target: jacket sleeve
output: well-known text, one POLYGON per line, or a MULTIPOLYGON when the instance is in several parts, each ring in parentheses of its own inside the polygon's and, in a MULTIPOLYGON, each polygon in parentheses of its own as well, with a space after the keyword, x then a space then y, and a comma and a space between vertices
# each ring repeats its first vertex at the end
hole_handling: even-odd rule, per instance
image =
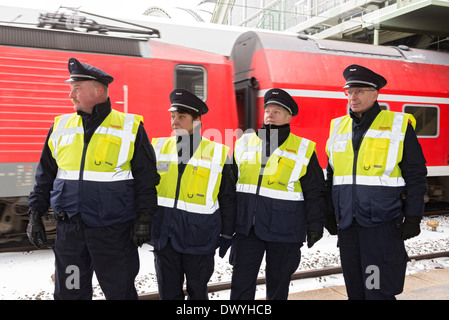
POLYGON ((316 153, 314 151, 307 167, 307 172, 300 180, 304 196, 307 230, 322 232, 326 219, 326 208, 324 184, 324 176, 322 168, 320 167, 316 153))
POLYGON ((405 216, 411 216, 421 219, 424 212, 424 196, 427 190, 427 180, 426 178, 427 174, 426 161, 422 149, 415 132, 412 126, 409 124, 405 135, 403 155, 402 161, 399 163, 405 183, 405 192, 406 196, 405 203, 405 216))
POLYGON ((219 191, 218 198, 221 214, 222 223, 222 227, 221 234, 223 235, 232 236, 235 231, 235 225, 237 210, 235 181, 231 167, 232 165, 228 159, 227 163, 223 166, 222 178, 219 191))
POLYGON ((57 164, 48 145, 48 141, 53 131, 53 127, 51 127, 48 133, 35 174, 35 184, 32 191, 30 193, 28 201, 28 205, 30 209, 44 215, 48 210, 50 206, 50 192, 53 187, 53 182, 56 177, 58 169, 57 164))
POLYGON ((135 149, 133 157, 131 161, 132 173, 134 178, 135 208, 138 213, 153 213, 157 207, 157 195, 156 186, 159 184, 160 176, 157 171, 156 162, 156 156, 153 147, 149 141, 147 134, 142 123, 141 123, 136 136, 135 145, 135 149))

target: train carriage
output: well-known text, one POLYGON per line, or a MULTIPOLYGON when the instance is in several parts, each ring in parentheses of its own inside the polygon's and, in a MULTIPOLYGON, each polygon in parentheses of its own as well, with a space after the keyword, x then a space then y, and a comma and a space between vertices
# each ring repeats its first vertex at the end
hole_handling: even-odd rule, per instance
MULTIPOLYGON (((278 87, 288 91, 299 103, 299 115, 291 122, 292 132, 317 142, 317 151, 321 167, 325 168, 327 161, 324 149, 328 137, 330 120, 348 113, 347 99, 342 88, 344 81, 342 74, 345 67, 354 63, 364 65, 384 75, 388 81, 387 86, 381 90, 379 100, 381 107, 393 111, 413 113, 418 122, 416 130, 427 160, 429 181, 429 198, 449 204, 449 53, 428 51, 401 47, 397 48, 327 40, 320 40, 284 33, 256 32, 242 32, 233 45, 230 57, 166 43, 157 39, 134 38, 42 28, 28 28, 0 24, 0 248, 26 239, 25 230, 27 222, 27 197, 34 184, 34 174, 45 138, 55 116, 74 111, 69 98, 67 62, 70 57, 97 66, 114 76, 115 80, 110 86, 110 95, 113 109, 143 115, 146 129, 150 138, 169 135, 171 131, 168 112, 169 94, 176 87, 185 88, 195 93, 206 102, 210 110, 203 120, 203 131, 206 136, 232 147, 237 135, 247 129, 260 129, 263 119, 263 96, 268 89, 278 87)), ((199 28, 198 32, 187 36, 202 37, 199 28)), ((48 229, 54 224, 46 221, 48 229)))
POLYGON ((299 105, 299 115, 291 121, 292 132, 317 142, 317 152, 321 166, 325 168, 327 161, 325 149, 331 119, 348 113, 347 99, 342 88, 345 82, 342 73, 347 66, 353 64, 364 65, 381 74, 388 80, 388 84, 380 92, 378 101, 382 108, 393 111, 412 113, 417 121, 416 132, 423 149, 427 161, 429 184, 435 188, 436 193, 429 196, 448 201, 449 181, 449 53, 414 49, 403 46, 399 47, 376 46, 365 44, 313 39, 302 36, 256 32, 251 31, 242 34, 236 41, 229 59, 234 62, 236 96, 239 109, 239 122, 244 129, 252 127, 260 128, 263 120, 263 96, 268 89, 275 87, 284 89, 292 95, 299 105), (444 188, 446 193, 442 194, 444 188))
POLYGON ((34 174, 46 136, 55 116, 73 112, 73 105, 69 98, 70 88, 64 81, 70 77, 67 68, 68 59, 73 56, 82 62, 99 67, 113 76, 115 81, 108 87, 113 109, 143 115, 145 127, 150 138, 171 135, 169 105, 169 94, 175 88, 184 88, 193 92, 206 102, 210 110, 203 120, 203 129, 212 128, 218 133, 237 126, 237 117, 232 79, 232 65, 224 56, 165 43, 157 39, 138 39, 47 29, 0 26, 0 236, 0 245, 26 239, 25 230, 27 222, 27 198, 34 184, 34 174))

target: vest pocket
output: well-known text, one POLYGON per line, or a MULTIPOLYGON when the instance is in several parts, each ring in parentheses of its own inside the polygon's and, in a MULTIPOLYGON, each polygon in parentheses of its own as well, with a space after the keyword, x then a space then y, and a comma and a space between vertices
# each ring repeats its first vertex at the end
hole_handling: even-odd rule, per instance
POLYGON ((185 221, 186 225, 185 242, 187 247, 200 247, 208 245, 211 243, 212 235, 220 224, 216 217, 221 215, 214 215, 216 214, 209 215, 195 214, 187 213, 185 221))
POLYGON ((390 220, 400 215, 402 204, 401 200, 397 197, 384 197, 380 198, 376 198, 370 199, 370 203, 371 221, 374 223, 382 223, 390 220))
POLYGON ((133 183, 128 183, 119 182, 117 183, 100 183, 98 188, 99 192, 100 203, 98 205, 98 211, 101 218, 106 220, 121 217, 125 218, 129 212, 134 212, 134 205, 133 207, 134 200, 133 183))
POLYGON ((276 182, 280 185, 286 188, 289 184, 292 171, 296 163, 292 160, 281 157, 282 158, 279 158, 277 169, 275 174, 270 176, 268 183, 270 185, 276 182))
POLYGON ((210 170, 200 166, 198 166, 193 169, 187 185, 187 189, 188 197, 191 198, 197 196, 205 199, 207 187, 209 182, 210 170))
POLYGON ((106 164, 107 166, 112 168, 116 167, 117 163, 117 158, 120 151, 120 147, 121 139, 117 137, 109 135, 104 136, 106 137, 99 137, 98 140, 97 146, 95 150, 94 157, 94 161, 96 165, 102 165, 106 164))
POLYGON ((297 204, 298 202, 281 200, 277 201, 273 201, 273 204, 271 216, 270 231, 274 233, 286 235, 296 233, 299 229, 300 221, 303 216, 301 217, 299 211, 298 213, 297 204))

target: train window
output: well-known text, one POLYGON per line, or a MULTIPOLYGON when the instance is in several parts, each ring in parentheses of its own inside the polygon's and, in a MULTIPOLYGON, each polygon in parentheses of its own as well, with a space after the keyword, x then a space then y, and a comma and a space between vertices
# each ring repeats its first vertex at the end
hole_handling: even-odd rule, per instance
POLYGON ((389 110, 389 105, 385 103, 379 102, 379 105, 382 110, 389 110))
POLYGON ((205 102, 207 99, 207 71, 203 66, 193 65, 180 64, 175 67, 174 86, 176 88, 182 88, 188 90, 193 93, 205 102))
POLYGON ((403 109, 405 113, 410 113, 415 117, 416 121, 416 126, 415 131, 418 137, 434 137, 438 136, 439 127, 439 109, 437 106, 423 105, 404 105, 403 109))

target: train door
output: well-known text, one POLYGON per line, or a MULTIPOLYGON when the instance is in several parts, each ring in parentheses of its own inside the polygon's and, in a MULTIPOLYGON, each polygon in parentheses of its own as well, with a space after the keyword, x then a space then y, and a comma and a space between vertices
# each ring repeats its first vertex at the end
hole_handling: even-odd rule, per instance
POLYGON ((248 129, 255 129, 256 121, 256 106, 257 94, 258 82, 256 78, 252 77, 250 78, 235 82, 234 84, 236 99, 238 115, 238 121, 239 129, 244 131, 248 129))

